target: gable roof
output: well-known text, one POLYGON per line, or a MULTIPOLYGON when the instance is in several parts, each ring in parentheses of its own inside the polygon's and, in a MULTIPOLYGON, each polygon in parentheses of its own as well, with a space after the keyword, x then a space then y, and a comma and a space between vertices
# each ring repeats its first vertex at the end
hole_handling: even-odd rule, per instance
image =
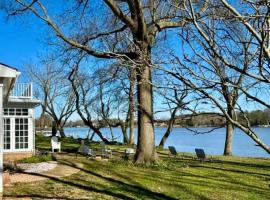
POLYGON ((18 71, 17 68, 11 66, 3 63, 1 62, 0 61, 0 65, 2 65, 8 68, 18 71))
POLYGON ((20 74, 20 72, 15 68, 2 63, 0 63, 0 77, 5 78, 17 78, 20 74))

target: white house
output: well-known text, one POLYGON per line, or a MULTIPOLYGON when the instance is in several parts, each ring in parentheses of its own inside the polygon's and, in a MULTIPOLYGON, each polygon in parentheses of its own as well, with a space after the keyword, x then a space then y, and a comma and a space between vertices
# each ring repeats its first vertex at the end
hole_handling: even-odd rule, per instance
POLYGON ((0 132, 1 134, 0 145, 3 151, 4 161, 11 161, 23 158, 24 157, 28 157, 33 155, 35 148, 35 120, 34 109, 40 102, 40 101, 33 99, 32 87, 32 83, 16 83, 17 78, 21 74, 16 69, 6 65, 0 63, 0 132))

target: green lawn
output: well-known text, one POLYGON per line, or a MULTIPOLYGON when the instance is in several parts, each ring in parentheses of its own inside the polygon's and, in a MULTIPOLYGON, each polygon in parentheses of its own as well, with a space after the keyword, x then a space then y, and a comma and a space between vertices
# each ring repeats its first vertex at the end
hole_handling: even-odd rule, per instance
MULTIPOLYGON (((57 156, 58 161, 68 165, 83 164, 80 172, 71 176, 62 178, 55 178, 40 182, 24 184, 17 184, 11 187, 5 187, 4 196, 15 197, 31 197, 34 199, 116 199, 155 199, 159 200, 182 199, 270 199, 270 159, 241 158, 235 157, 213 157, 212 161, 201 162, 195 159, 193 155, 189 154, 181 154, 175 158, 169 158, 166 151, 159 151, 162 160, 159 164, 144 166, 135 166, 130 162, 124 161, 117 155, 109 161, 97 161, 91 160, 81 157, 76 158, 71 152, 57 156)), ((39 138, 37 141, 37 146, 48 148, 49 142, 39 138), (39 139, 43 143, 38 143, 39 139)), ((71 140, 66 143, 66 148, 70 150, 79 144, 71 144, 75 142, 71 140)), ((115 152, 120 152, 126 147, 120 146, 111 146, 115 152)))

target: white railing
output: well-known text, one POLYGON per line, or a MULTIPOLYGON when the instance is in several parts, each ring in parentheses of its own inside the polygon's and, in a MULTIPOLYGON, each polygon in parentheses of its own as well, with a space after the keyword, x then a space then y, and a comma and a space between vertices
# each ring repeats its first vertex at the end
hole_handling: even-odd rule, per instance
POLYGON ((10 97, 13 98, 32 98, 32 83, 16 83, 13 88, 10 94, 10 97))

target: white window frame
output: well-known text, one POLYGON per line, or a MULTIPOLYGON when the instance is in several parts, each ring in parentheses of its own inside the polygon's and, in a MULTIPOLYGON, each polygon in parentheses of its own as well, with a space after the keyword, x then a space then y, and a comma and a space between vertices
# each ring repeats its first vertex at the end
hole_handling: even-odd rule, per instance
MULTIPOLYGON (((10 119, 10 149, 5 149, 2 151, 7 152, 26 152, 33 151, 33 130, 33 119, 34 121, 33 114, 33 109, 27 108, 17 108, 18 109, 28 109, 28 114, 27 116, 22 115, 16 116, 18 115, 4 115, 3 117, 6 119, 10 119), (20 149, 16 149, 15 146, 15 137, 16 139, 15 130, 15 119, 19 119, 21 118, 27 118, 28 120, 28 148, 20 149)), ((16 112, 16 108, 15 109, 15 114, 16 112)))

